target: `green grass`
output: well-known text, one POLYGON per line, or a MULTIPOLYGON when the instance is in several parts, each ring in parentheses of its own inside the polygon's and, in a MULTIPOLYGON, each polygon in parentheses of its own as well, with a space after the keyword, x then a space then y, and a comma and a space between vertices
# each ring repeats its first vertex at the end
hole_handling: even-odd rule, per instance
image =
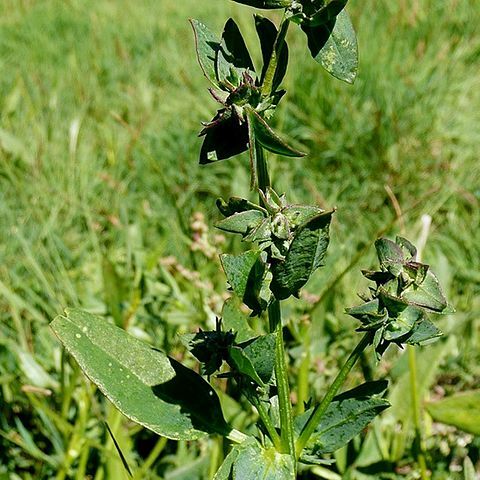
MULTIPOLYGON (((195 58, 188 17, 200 18, 218 32, 228 14, 239 21, 256 60, 259 56, 251 20, 251 10, 228 1, 188 0, 95 1, 5 0, 0 4, 0 382, 0 473, 15 478, 79 478, 120 478, 121 465, 101 423, 106 415, 132 467, 143 463, 157 439, 120 419, 93 390, 69 360, 62 357, 60 346, 49 330, 48 322, 66 306, 81 306, 102 314, 112 310, 116 293, 124 301, 121 319, 154 344, 176 351, 175 331, 188 330, 212 320, 225 285, 218 263, 190 250, 189 220, 195 211, 204 212, 208 226, 218 218, 214 205, 217 196, 248 195, 248 159, 243 157, 201 168, 197 165, 200 121, 212 118, 215 108, 195 58), (201 282, 211 282, 201 292, 179 273, 158 265, 159 259, 173 255, 189 270, 198 270, 201 282), (51 392, 25 392, 25 384, 47 389, 51 392), (116 272, 104 266, 108 256, 116 272)), ((432 215, 432 224, 423 255, 449 287, 448 294, 458 313, 438 321, 453 343, 445 352, 424 394, 437 382, 451 392, 478 386, 480 283, 480 168, 477 156, 480 143, 480 36, 477 28, 480 16, 475 0, 373 2, 352 2, 350 9, 359 37, 360 74, 353 88, 329 78, 307 54, 300 31, 289 32, 291 59, 285 84, 288 94, 275 119, 279 131, 311 153, 304 159, 271 159, 277 189, 291 192, 290 199, 338 207, 327 265, 306 288, 321 299, 315 306, 286 307, 291 319, 309 311, 313 322, 312 359, 326 365, 326 376, 310 372, 310 381, 319 393, 351 340, 353 323, 341 312, 355 301, 356 291, 366 288, 358 271, 373 264, 373 242, 380 233, 403 233, 414 241, 420 236, 422 215, 432 215), (395 207, 405 214, 399 221, 395 207)), ((222 456, 221 445, 213 440, 197 446, 169 443, 161 448, 150 478, 207 478, 209 452, 222 456)), ((478 441, 467 448, 478 458, 478 441)), ((440 440, 432 434, 432 457, 440 440)), ((398 462, 412 464, 407 451, 398 462)), ((221 248, 241 248, 237 242, 229 242, 221 248)))

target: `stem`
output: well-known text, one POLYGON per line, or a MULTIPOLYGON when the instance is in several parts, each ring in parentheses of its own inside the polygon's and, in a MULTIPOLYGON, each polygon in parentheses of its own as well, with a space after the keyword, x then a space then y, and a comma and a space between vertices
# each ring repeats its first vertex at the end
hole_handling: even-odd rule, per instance
POLYGON ((262 87, 262 93, 267 96, 270 96, 273 92, 273 82, 276 71, 278 60, 285 43, 285 39, 288 29, 290 22, 284 17, 281 22, 275 41, 271 57, 270 57, 268 65, 263 82, 262 87))
POLYGON ((290 391, 283 339, 282 323, 280 306, 280 302, 275 298, 268 308, 270 331, 276 333, 275 346, 275 371, 278 393, 281 428, 281 434, 282 452, 290 455, 295 459, 295 448, 292 409, 290 398, 290 391))
POLYGON ((336 394, 345 381, 349 373, 365 348, 371 343, 372 337, 371 333, 367 332, 357 345, 337 375, 320 404, 317 406, 304 427, 298 440, 296 446, 297 459, 299 457, 303 449, 314 432, 319 423, 336 394))
POLYGON ((424 443, 422 433, 421 411, 421 407, 417 391, 417 376, 416 353, 413 346, 408 346, 408 356, 410 376, 411 402, 412 401, 413 416, 415 435, 414 448, 418 465, 419 465, 421 477, 422 480, 427 480, 429 477, 427 472, 424 443))
POLYGON ((273 423, 268 413, 263 404, 261 399, 254 395, 253 395, 248 399, 256 408, 263 423, 276 449, 280 450, 282 446, 281 439, 277 432, 273 423))

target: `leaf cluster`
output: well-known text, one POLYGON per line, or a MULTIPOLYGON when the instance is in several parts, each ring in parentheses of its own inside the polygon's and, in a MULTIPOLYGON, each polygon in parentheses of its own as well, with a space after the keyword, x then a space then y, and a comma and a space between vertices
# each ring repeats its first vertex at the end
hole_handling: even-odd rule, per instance
POLYGON ((370 287, 370 294, 362 298, 365 303, 346 309, 347 313, 360 321, 362 325, 358 330, 374 332, 373 342, 378 359, 391 343, 401 344, 422 345, 442 335, 441 331, 427 318, 427 312, 442 313, 449 313, 448 305, 437 278, 428 265, 416 261, 417 250, 408 240, 402 237, 396 237, 395 242, 385 238, 381 238, 376 241, 375 245, 380 266, 380 270, 376 271, 364 270, 363 275, 371 281, 375 282, 375 287, 370 287))

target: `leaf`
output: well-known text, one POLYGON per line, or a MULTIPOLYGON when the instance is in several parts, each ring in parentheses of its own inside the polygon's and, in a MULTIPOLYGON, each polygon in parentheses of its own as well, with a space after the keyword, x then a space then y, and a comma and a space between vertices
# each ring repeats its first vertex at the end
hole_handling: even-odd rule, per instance
POLYGON ((427 403, 426 407, 428 412, 434 420, 439 422, 454 426, 466 432, 476 435, 480 435, 480 390, 472 390, 472 391, 457 393, 436 402, 427 403))
POLYGON ((230 429, 224 420, 219 401, 215 392, 202 377, 122 330, 99 317, 77 309, 67 309, 64 316, 58 316, 51 324, 52 329, 68 351, 74 356, 83 371, 90 379, 125 416, 160 435, 173 439, 184 440, 192 440, 213 433, 227 434, 230 429))
POLYGON ((317 26, 302 25, 302 29, 307 36, 309 49, 313 58, 324 67, 326 71, 335 77, 350 84, 354 83, 357 72, 358 64, 358 52, 356 36, 350 19, 346 11, 342 10, 335 19, 327 23, 317 26))
POLYGON ((325 211, 320 208, 313 205, 294 205, 287 205, 282 211, 283 215, 287 218, 290 224, 295 227, 300 226, 305 223, 312 219, 325 211))
POLYGON ((242 212, 236 213, 217 223, 215 226, 221 230, 231 233, 236 233, 244 235, 244 236, 260 225, 265 218, 265 216, 260 210, 249 210, 242 212))
POLYGON ((287 8, 292 4, 292 0, 233 0, 238 3, 254 7, 260 9, 274 9, 287 8))
POLYGON ((199 163, 203 165, 217 161, 226 159, 239 154, 247 150, 248 146, 248 130, 247 123, 242 123, 238 117, 230 109, 219 112, 210 123, 201 131, 200 136, 205 136, 201 149, 199 163))
POLYGON ((233 331, 236 335, 235 340, 240 343, 251 339, 255 337, 255 333, 250 327, 247 319, 247 315, 242 312, 235 298, 229 298, 224 303, 222 311, 222 324, 224 331, 233 331))
POLYGON ((408 301, 410 303, 425 308, 438 312, 442 312, 447 306, 447 302, 439 284, 438 280, 435 275, 431 270, 428 270, 423 282, 419 285, 413 285, 402 294, 402 298, 408 301))
POLYGON ((262 298, 263 285, 266 278, 266 266, 260 250, 251 250, 239 255, 221 254, 220 259, 228 282, 236 294, 248 307, 252 309, 254 314, 260 314, 267 306, 267 299, 262 298))
POLYGON ((287 144, 277 135, 257 112, 250 108, 245 108, 248 118, 248 122, 254 132, 256 140, 267 150, 280 155, 292 157, 303 157, 305 154, 291 147, 287 144))
POLYGON ((299 227, 291 244, 284 261, 279 261, 272 264, 271 269, 273 276, 271 284, 271 289, 277 299, 281 300, 287 298, 291 295, 298 295, 299 289, 304 286, 312 274, 317 268, 321 266, 325 256, 329 241, 329 227, 333 211, 328 211, 320 214, 299 227))
POLYGON ((377 254, 382 270, 388 271, 396 277, 400 274, 403 268, 404 260, 404 255, 401 247, 394 242, 386 238, 380 238, 375 243, 377 254))
POLYGON ((225 458, 222 464, 219 469, 214 476, 213 480, 231 480, 231 472, 233 465, 237 458, 243 445, 235 445, 229 453, 225 458))
MULTIPOLYGON (((262 85, 267 71, 269 62, 273 52, 278 31, 274 23, 267 18, 259 15, 254 15, 255 27, 260 41, 262 53, 263 63, 262 71, 260 79, 260 85, 262 85)), ((276 69, 272 84, 272 92, 275 92, 281 83, 286 73, 288 62, 288 47, 284 41, 279 56, 277 51, 276 53, 278 56, 276 69)))
POLYGON ((216 72, 216 61, 219 49, 220 49, 220 42, 215 35, 206 25, 195 19, 189 19, 194 32, 197 58, 204 75, 210 80, 213 85, 218 86, 218 82, 216 72))
POLYGON ((312 15, 307 25, 312 26, 312 27, 322 25, 334 21, 336 18, 345 7, 349 0, 332 0, 325 5, 312 15))
POLYGON ((247 70, 254 71, 254 66, 243 38, 239 29, 234 20, 230 17, 225 24, 220 47, 217 57, 217 62, 216 66, 217 72, 217 77, 220 82, 226 80, 232 84, 237 86, 242 76, 243 71, 247 70))
POLYGON ((393 318, 385 328, 383 338, 386 340, 390 341, 398 339, 409 333, 413 329, 415 324, 419 324, 424 321, 425 315, 423 311, 414 307, 409 306, 401 311, 397 317, 393 318))
POLYGON ((402 343, 406 343, 412 345, 423 345, 429 343, 433 340, 438 338, 443 335, 442 331, 437 328, 431 321, 424 317, 424 318, 415 324, 411 331, 406 339, 402 339, 402 343))
MULTIPOLYGON (((387 387, 387 381, 369 382, 337 396, 330 404, 306 447, 306 457, 317 456, 333 452, 345 445, 358 434, 380 413, 390 406, 389 401, 374 395, 380 395, 387 387)), ((314 410, 311 409, 295 419, 295 429, 299 435, 314 410)))
POLYGON ((275 343, 275 334, 269 334, 260 336, 256 338, 230 348, 229 353, 234 367, 238 372, 248 376, 260 386, 264 386, 269 383, 272 377, 275 363, 274 349, 275 343))
POLYGON ((233 480, 295 480, 295 475, 293 461, 290 455, 282 454, 278 453, 274 448, 265 449, 255 442, 241 448, 237 457, 233 464, 232 475, 233 480))

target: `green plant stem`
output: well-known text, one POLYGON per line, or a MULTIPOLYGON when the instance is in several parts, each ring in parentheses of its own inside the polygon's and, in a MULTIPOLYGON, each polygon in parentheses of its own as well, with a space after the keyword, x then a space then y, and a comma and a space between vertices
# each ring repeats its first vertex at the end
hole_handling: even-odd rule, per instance
POLYGON ((255 406, 262 421, 275 447, 279 450, 282 448, 282 444, 281 439, 277 432, 273 423, 261 399, 254 395, 249 399, 251 403, 255 406))
POLYGON ((421 411, 421 407, 417 391, 417 373, 416 352, 413 346, 407 346, 410 377, 410 385, 413 416, 415 435, 415 453, 418 465, 419 465, 421 477, 422 480, 428 480, 429 477, 427 472, 424 443, 422 433, 421 411))
POLYGON ((233 429, 225 435, 229 440, 235 443, 243 443, 248 437, 248 436, 239 431, 235 429, 233 429))
POLYGON ((280 25, 274 45, 271 57, 270 57, 268 65, 263 82, 262 87, 262 93, 267 96, 270 96, 273 92, 273 82, 277 66, 278 60, 285 43, 285 38, 289 27, 290 21, 285 19, 284 16, 280 25))
POLYGON ((300 436, 297 441, 296 448, 297 459, 309 440, 336 394, 345 381, 349 373, 365 348, 371 343, 372 337, 371 333, 367 332, 357 345, 337 375, 320 404, 316 407, 303 429, 300 436))
POLYGON ((282 452, 290 454, 295 459, 295 445, 294 438, 292 409, 290 397, 290 390, 288 378, 288 371, 285 356, 280 305, 279 301, 275 299, 271 303, 268 308, 270 331, 276 333, 275 346, 275 373, 278 393, 281 433, 282 452))

